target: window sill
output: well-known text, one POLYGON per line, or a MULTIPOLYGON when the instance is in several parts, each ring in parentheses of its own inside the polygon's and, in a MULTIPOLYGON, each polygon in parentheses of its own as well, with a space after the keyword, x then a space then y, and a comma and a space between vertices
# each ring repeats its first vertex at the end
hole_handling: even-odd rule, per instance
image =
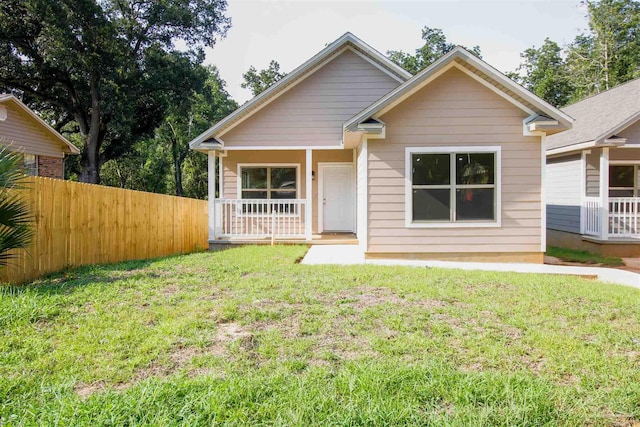
POLYGON ((406 228, 501 228, 501 223, 499 222, 406 222, 406 228))

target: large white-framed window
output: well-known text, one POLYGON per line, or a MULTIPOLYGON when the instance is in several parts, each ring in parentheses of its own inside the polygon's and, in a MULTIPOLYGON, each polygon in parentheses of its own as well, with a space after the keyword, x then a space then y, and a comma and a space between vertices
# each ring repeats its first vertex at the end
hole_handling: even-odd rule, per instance
MULTIPOLYGON (((277 164, 242 163, 238 165, 238 194, 240 199, 265 200, 299 199, 299 193, 301 184, 300 175, 300 164, 295 163, 277 164)), ((275 208, 284 213, 298 214, 296 204, 280 204, 255 202, 251 204, 243 204, 243 210, 245 214, 258 213, 263 213, 275 208)))
POLYGON ((501 146, 461 146, 459 147, 407 147, 405 161, 405 221, 407 227, 423 228, 446 227, 499 227, 501 223, 501 146))

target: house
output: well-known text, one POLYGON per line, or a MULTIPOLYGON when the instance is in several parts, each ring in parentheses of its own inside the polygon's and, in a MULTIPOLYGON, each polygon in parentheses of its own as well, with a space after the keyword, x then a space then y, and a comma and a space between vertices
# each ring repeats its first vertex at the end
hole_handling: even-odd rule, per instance
POLYGON ((10 94, 0 94, 0 144, 8 145, 11 150, 23 153, 25 166, 27 173, 34 175, 62 179, 64 178, 64 157, 70 154, 80 154, 79 149, 57 132, 17 98, 10 94))
POLYGON ((191 141, 191 148, 208 154, 210 245, 297 239, 320 243, 336 237, 351 237, 369 257, 420 258, 541 262, 545 248, 545 212, 542 183, 544 164, 543 136, 570 128, 573 119, 510 80, 483 61, 459 46, 414 77, 352 34, 345 34, 265 91, 191 141), (219 182, 220 198, 214 197, 219 182))
POLYGON ((547 172, 547 223, 549 244, 556 246, 587 250, 604 255, 623 256, 640 256, 640 223, 639 218, 640 190, 640 78, 565 107, 563 111, 575 119, 573 129, 546 138, 547 172))

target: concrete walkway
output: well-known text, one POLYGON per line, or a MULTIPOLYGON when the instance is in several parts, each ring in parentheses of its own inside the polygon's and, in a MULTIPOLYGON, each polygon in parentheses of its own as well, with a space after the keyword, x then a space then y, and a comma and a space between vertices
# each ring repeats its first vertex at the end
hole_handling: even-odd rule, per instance
POLYGON ((485 263, 409 260, 366 260, 360 247, 355 245, 325 245, 321 246, 311 246, 301 263, 309 265, 321 265, 325 264, 344 265, 372 264, 379 265, 425 267, 430 267, 482 271, 553 274, 588 276, 596 276, 601 282, 614 283, 634 287, 640 289, 640 274, 618 269, 594 267, 548 265, 542 264, 508 263, 485 263))

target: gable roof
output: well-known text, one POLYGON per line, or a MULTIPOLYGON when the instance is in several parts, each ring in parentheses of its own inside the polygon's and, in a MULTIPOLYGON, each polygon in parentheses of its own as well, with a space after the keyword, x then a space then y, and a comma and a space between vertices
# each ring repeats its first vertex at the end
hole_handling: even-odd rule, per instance
POLYGON ((11 94, 0 94, 0 104, 9 103, 9 102, 18 107, 29 116, 38 122, 45 130, 47 132, 52 135, 57 142, 62 146, 63 152, 70 154, 80 154, 80 150, 73 144, 64 137, 41 118, 37 114, 18 99, 18 98, 11 94))
POLYGON ((546 139, 546 149, 550 150, 568 147, 578 144, 592 143, 594 146, 603 143, 614 135, 640 119, 640 79, 636 79, 601 93, 582 100, 563 109, 568 114, 574 117, 576 121, 572 130, 551 136, 546 139))
POLYGON ((360 124, 371 118, 375 118, 396 106, 449 68, 455 66, 482 83, 491 88, 497 93, 531 115, 542 115, 553 119, 565 128, 571 128, 573 121, 571 117, 522 87, 485 62, 458 45, 451 51, 380 99, 354 116, 344 124, 344 131, 355 131, 360 124))
POLYGON ((351 33, 347 32, 311 58, 264 91, 247 102, 236 110, 190 142, 190 149, 200 149, 209 148, 207 140, 221 136, 227 129, 243 120, 264 107, 271 101, 303 80, 346 49, 352 49, 399 82, 405 82, 412 75, 351 33))

